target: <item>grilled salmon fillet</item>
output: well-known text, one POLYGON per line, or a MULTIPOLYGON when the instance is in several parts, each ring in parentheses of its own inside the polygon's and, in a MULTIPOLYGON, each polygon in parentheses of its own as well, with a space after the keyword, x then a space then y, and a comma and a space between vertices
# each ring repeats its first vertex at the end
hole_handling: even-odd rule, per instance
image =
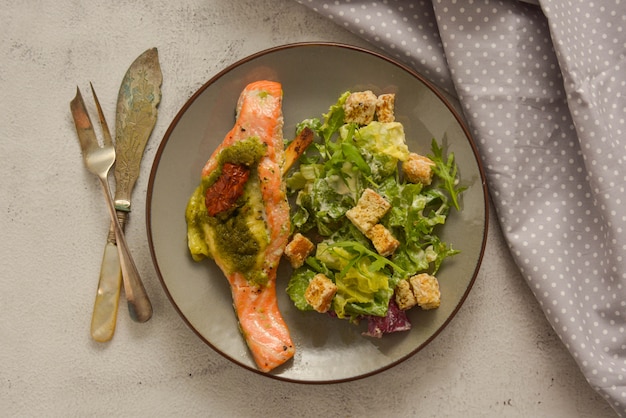
POLYGON ((223 272, 230 284, 233 303, 242 334, 259 369, 266 372, 279 366, 293 357, 295 350, 288 328, 279 310, 276 295, 276 271, 287 242, 290 228, 289 211, 285 187, 281 174, 285 158, 283 141, 282 88, 279 83, 270 81, 257 81, 246 86, 238 99, 235 125, 207 161, 201 173, 201 183, 190 199, 186 211, 189 248, 194 260, 211 257, 223 272))

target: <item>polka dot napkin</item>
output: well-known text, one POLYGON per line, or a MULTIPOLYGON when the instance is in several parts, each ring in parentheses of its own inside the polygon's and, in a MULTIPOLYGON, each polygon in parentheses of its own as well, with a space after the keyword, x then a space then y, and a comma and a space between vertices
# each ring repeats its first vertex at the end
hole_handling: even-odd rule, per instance
POLYGON ((443 0, 421 1, 297 0, 410 65, 441 88, 458 97, 483 159, 497 216, 516 262, 552 325, 581 368, 591 385, 610 402, 618 414, 626 417, 626 208, 626 167, 626 4, 618 0, 597 1, 583 0, 443 0))

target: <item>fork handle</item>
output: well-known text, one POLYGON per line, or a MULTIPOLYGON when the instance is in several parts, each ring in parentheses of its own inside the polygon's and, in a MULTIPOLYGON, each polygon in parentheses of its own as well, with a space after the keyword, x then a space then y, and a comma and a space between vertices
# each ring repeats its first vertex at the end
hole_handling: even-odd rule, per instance
POLYGON ((116 326, 117 315, 122 284, 122 275, 119 256, 115 240, 114 226, 111 224, 109 236, 104 248, 101 267, 96 296, 93 309, 90 332, 93 339, 98 342, 106 342, 112 339, 116 326))
POLYGON ((123 279, 125 293, 131 318, 137 322, 146 322, 151 318, 153 311, 152 306, 133 259, 117 216, 113 201, 111 197, 109 185, 106 177, 100 177, 106 197, 107 205, 111 219, 114 226, 123 279))

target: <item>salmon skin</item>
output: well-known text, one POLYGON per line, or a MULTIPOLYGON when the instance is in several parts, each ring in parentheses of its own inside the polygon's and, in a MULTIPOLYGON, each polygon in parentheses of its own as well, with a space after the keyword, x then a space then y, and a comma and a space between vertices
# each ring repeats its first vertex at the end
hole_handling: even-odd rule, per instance
POLYGON ((240 330, 259 369, 267 373, 294 357, 295 349, 288 328, 279 310, 276 295, 276 271, 287 242, 290 228, 289 211, 285 186, 281 174, 284 157, 282 102, 282 88, 279 82, 257 81, 246 86, 238 99, 235 125, 207 161, 202 171, 202 181, 190 199, 186 211, 189 250, 196 261, 208 256, 213 259, 225 275, 230 284, 234 308, 238 319, 240 330))

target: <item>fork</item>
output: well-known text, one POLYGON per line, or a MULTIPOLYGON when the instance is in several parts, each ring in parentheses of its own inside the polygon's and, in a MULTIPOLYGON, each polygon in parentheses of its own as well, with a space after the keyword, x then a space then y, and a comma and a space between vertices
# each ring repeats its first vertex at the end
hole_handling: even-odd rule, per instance
POLYGON ((109 213, 114 226, 126 297, 131 318, 138 322, 146 322, 152 317, 152 306, 138 272, 117 217, 108 181, 108 174, 116 159, 116 154, 110 132, 94 89, 90 82, 92 92, 98 113, 103 135, 102 146, 98 141, 80 91, 77 86, 76 96, 70 103, 70 107, 74 120, 86 168, 100 179, 106 199, 109 213))

